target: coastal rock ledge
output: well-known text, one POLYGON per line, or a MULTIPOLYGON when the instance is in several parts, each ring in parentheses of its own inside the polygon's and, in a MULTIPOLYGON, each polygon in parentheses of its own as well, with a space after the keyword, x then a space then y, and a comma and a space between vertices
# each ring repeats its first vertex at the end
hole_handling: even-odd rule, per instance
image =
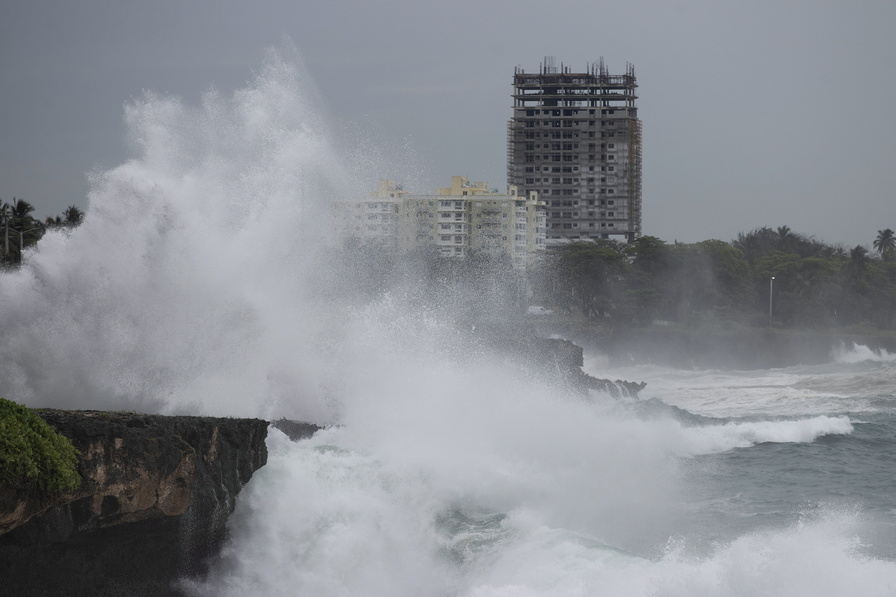
POLYGON ((77 491, 52 498, 38 492, 0 486, 0 593, 20 596, 79 595, 180 595, 171 584, 179 578, 204 575, 206 560, 219 551, 226 534, 226 520, 234 509, 236 496, 255 471, 266 463, 267 422, 262 420, 79 411, 36 410, 39 415, 61 434, 69 437, 80 452, 79 466, 82 482, 77 491))

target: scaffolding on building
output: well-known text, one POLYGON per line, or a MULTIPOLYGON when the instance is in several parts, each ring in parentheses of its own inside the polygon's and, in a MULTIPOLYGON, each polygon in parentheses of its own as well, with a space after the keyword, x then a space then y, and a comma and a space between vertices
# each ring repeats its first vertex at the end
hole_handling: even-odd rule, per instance
POLYGON ((508 124, 508 184, 518 186, 521 192, 538 191, 548 204, 548 231, 550 237, 580 240, 623 236, 630 241, 641 235, 641 124, 637 112, 637 82, 633 65, 628 63, 624 74, 612 76, 603 60, 588 64, 584 72, 576 72, 562 63, 556 67, 553 57, 546 57, 537 73, 527 73, 519 66, 514 71, 513 115, 508 124))

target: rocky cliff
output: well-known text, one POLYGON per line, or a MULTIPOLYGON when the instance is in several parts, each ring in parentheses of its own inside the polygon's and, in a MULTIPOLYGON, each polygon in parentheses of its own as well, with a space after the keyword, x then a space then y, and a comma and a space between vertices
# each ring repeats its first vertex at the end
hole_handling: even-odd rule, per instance
POLYGON ((77 491, 54 498, 31 490, 0 487, 0 594, 21 596, 40 595, 178 595, 171 583, 180 577, 203 574, 206 559, 217 552, 225 536, 227 519, 235 505, 235 498, 252 474, 266 463, 267 422, 263 420, 44 410, 36 412, 80 450, 79 470, 83 481, 77 491))

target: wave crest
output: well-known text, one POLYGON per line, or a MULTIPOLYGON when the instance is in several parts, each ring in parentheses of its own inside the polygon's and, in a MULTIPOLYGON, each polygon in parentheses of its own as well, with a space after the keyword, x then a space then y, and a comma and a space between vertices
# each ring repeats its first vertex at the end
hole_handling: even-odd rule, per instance
POLYGON ((688 428, 685 433, 687 449, 690 455, 700 455, 723 452, 738 448, 745 448, 762 443, 810 443, 824 435, 844 435, 853 432, 853 424, 847 416, 834 417, 818 416, 807 419, 792 420, 745 422, 733 422, 722 425, 718 425, 688 428))
POLYGON ((882 348, 875 350, 866 345, 864 345, 853 342, 851 348, 842 343, 832 349, 832 357, 835 362, 840 363, 850 364, 866 362, 896 362, 896 354, 889 353, 886 349, 882 348))

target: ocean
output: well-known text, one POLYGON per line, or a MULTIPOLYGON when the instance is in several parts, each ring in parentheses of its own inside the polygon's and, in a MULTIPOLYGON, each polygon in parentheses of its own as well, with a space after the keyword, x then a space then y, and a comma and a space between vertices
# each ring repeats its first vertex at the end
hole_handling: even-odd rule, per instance
POLYGON ((208 584, 192 587, 195 595, 216 595, 649 596, 896 595, 896 356, 858 346, 833 352, 828 365, 756 371, 682 371, 642 365, 608 372, 597 358, 586 363, 591 373, 646 380, 641 399, 618 400, 596 394, 585 402, 511 380, 489 385, 500 373, 477 371, 468 380, 458 371, 403 398, 391 395, 378 415, 370 405, 363 416, 298 443, 272 432, 270 462, 245 489, 233 519, 233 538, 208 584))
POLYGON ((73 231, 50 230, 17 271, 0 273, 0 395, 28 406, 295 419, 328 426, 309 440, 293 441, 271 428, 268 460, 239 495, 227 545, 205 581, 184 581, 183 591, 196 596, 526 597, 531 596, 893 596, 896 587, 896 357, 861 346, 832 346, 829 364, 756 371, 677 370, 648 365, 613 366, 605 354, 586 354, 585 370, 598 377, 647 382, 638 400, 570 394, 474 342, 445 313, 428 307, 407 287, 358 301, 335 270, 324 219, 330 198, 363 195, 388 162, 369 145, 354 143, 355 159, 346 159, 307 89, 314 87, 289 55, 273 50, 252 81, 229 97, 211 89, 198 105, 149 92, 124 106, 132 159, 92 176, 85 221, 73 231))

